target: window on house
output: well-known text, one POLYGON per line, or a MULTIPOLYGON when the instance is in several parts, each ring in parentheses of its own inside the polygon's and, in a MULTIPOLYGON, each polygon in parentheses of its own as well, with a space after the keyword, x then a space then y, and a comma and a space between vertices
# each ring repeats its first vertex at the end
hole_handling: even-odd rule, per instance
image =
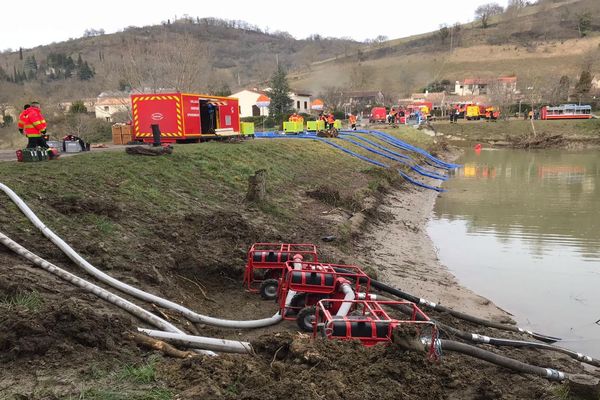
POLYGON ((300 109, 300 102, 298 99, 296 108, 299 109, 300 109))
POLYGON ((304 109, 306 110, 308 108, 307 105, 307 101, 304 101, 304 109))
POLYGON ((104 106, 104 111, 109 111, 109 106, 104 106))

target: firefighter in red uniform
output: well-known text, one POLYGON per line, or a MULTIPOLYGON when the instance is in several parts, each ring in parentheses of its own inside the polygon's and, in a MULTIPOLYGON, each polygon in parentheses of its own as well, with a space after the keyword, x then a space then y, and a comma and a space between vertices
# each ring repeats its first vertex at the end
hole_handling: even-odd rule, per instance
POLYGON ((27 148, 33 148, 38 147, 49 148, 43 136, 46 132, 47 125, 45 119, 40 110, 40 106, 38 102, 32 102, 30 107, 25 110, 22 114, 22 118, 25 135, 27 136, 28 140, 27 148))
POLYGON ((24 132, 24 123, 23 119, 27 109, 30 107, 30 104, 25 104, 23 108, 23 111, 20 113, 18 123, 18 129, 21 134, 25 133, 24 132))

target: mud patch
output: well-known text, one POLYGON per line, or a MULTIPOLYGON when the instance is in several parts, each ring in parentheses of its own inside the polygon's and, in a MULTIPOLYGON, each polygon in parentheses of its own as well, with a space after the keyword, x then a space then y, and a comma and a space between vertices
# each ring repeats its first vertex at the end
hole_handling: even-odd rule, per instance
POLYGON ((57 211, 66 215, 71 214, 82 214, 87 213, 106 216, 113 218, 119 216, 123 211, 123 206, 108 199, 97 197, 82 197, 75 195, 64 195, 53 200, 49 205, 57 211))
POLYGON ((127 324, 116 316, 108 314, 102 314, 90 307, 79 304, 74 300, 67 300, 61 303, 50 303, 35 312, 19 306, 8 308, 4 305, 0 307, 0 361, 4 362, 38 357, 50 354, 71 354, 91 348, 108 351, 116 349, 117 345, 123 343, 122 334, 127 328, 127 324))

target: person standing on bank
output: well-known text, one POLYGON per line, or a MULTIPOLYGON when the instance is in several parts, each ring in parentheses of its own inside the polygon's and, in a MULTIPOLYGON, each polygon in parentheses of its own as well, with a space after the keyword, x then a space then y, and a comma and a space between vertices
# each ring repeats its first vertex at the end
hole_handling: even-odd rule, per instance
POLYGON ((27 148, 33 148, 37 147, 48 148, 46 141, 43 136, 46 132, 47 125, 44 117, 41 112, 39 102, 32 102, 29 107, 22 114, 22 118, 25 135, 27 136, 28 140, 27 148))
POLYGON ((23 111, 20 113, 18 123, 18 129, 20 133, 20 134, 24 134, 24 123, 23 118, 26 112, 26 111, 30 106, 30 104, 25 104, 23 108, 23 111))

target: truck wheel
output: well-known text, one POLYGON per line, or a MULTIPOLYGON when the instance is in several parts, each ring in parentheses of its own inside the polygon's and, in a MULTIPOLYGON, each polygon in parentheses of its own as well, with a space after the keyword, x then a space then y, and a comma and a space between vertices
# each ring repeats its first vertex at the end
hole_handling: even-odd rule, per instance
POLYGON ((278 291, 278 280, 274 279, 267 279, 261 283, 260 287, 259 292, 262 298, 266 300, 272 300, 276 299, 278 291))
POLYGON ((297 316, 297 324, 300 329, 306 332, 313 332, 313 325, 316 319, 315 315, 316 311, 316 306, 310 306, 304 308, 300 310, 297 316))

